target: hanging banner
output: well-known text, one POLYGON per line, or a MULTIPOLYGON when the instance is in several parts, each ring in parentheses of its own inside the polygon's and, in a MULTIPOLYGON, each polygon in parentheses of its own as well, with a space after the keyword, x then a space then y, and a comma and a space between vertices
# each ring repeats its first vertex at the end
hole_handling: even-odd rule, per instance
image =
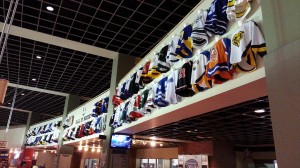
POLYGON ((0 79, 0 105, 3 105, 5 96, 6 96, 6 93, 8 85, 8 80, 2 79, 0 79))
POLYGON ((0 141, 0 149, 3 148, 7 148, 7 141, 0 141))

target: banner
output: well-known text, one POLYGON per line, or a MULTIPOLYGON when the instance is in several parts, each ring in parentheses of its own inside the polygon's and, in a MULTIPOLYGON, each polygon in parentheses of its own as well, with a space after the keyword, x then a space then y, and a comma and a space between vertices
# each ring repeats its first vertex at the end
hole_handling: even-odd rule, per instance
POLYGON ((0 149, 3 148, 7 148, 7 141, 0 141, 0 149))

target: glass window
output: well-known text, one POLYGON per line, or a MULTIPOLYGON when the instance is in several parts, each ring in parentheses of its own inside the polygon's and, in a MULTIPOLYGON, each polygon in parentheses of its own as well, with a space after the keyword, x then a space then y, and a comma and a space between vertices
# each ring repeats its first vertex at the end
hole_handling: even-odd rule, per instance
POLYGON ((157 168, 164 168, 164 160, 162 159, 157 159, 157 168))
POLYGON ((171 159, 171 166, 169 167, 174 168, 178 168, 178 159, 171 159))
POLYGON ((147 168, 156 168, 156 159, 149 159, 149 164, 148 165, 149 167, 147 168))

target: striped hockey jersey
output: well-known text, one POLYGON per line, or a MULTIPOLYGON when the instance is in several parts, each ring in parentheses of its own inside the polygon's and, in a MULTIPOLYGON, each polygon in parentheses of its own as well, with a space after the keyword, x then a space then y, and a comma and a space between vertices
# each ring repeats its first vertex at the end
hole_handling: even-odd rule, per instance
POLYGON ((251 8, 251 4, 248 2, 251 2, 251 0, 228 0, 227 9, 226 11, 228 20, 233 20, 237 19, 238 20, 243 18, 250 12, 251 8))
POLYGON ((193 46, 192 37, 191 39, 192 29, 193 31, 192 25, 187 25, 180 33, 180 35, 177 46, 176 51, 177 56, 180 58, 191 58, 193 50, 192 51, 193 46))
POLYGON ((192 71, 191 80, 192 87, 194 92, 197 93, 211 87, 211 81, 209 80, 208 79, 205 72, 206 72, 206 66, 210 57, 210 55, 209 51, 203 51, 203 52, 195 56, 195 57, 193 60, 193 67, 192 71))
POLYGON ((226 12, 228 1, 229 0, 214 0, 211 5, 206 19, 205 26, 205 30, 213 34, 218 35, 222 35, 226 33, 227 25, 228 21, 226 12))
POLYGON ((158 65, 157 71, 163 73, 168 72, 170 70, 170 66, 171 66, 168 62, 167 64, 167 59, 166 59, 167 57, 168 45, 167 45, 163 47, 159 53, 158 58, 158 63, 157 67, 158 65))
POLYGON ((166 89, 167 77, 162 78, 160 81, 159 81, 157 85, 158 85, 157 88, 154 102, 157 106, 162 107, 168 106, 170 104, 164 99, 166 98, 165 93, 166 95, 166 89))
POLYGON ((191 36, 193 43, 193 47, 196 48, 200 48, 207 44, 209 40, 209 36, 204 28, 205 26, 206 19, 207 15, 207 11, 204 10, 199 13, 198 13, 197 17, 194 22, 191 36))
POLYGON ((260 55, 262 58, 266 53, 266 46, 265 41, 257 24, 253 21, 249 21, 244 24, 234 33, 233 34, 231 40, 231 52, 230 63, 235 67, 238 72, 241 71, 252 71, 256 69, 256 55, 260 55))
POLYGON ((160 54, 156 53, 151 60, 151 63, 150 63, 147 76, 153 78, 153 79, 156 78, 161 74, 158 70, 159 55, 160 54))
POLYGON ((206 68, 206 72, 208 79, 213 80, 214 85, 215 84, 220 84, 227 81, 228 80, 232 79, 232 73, 230 70, 231 65, 230 64, 229 59, 230 61, 230 46, 231 44, 230 39, 226 38, 222 38, 224 39, 221 39, 217 42, 214 45, 211 49, 210 54, 210 59, 208 63, 206 68))

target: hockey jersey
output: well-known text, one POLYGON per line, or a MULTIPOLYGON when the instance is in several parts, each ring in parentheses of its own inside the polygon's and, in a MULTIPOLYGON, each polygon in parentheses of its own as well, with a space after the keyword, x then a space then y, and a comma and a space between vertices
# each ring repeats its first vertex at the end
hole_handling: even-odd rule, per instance
POLYGON ((154 103, 156 90, 157 90, 157 85, 154 85, 149 91, 147 98, 147 100, 145 104, 144 110, 146 111, 144 112, 149 114, 152 113, 155 109, 156 111, 157 107, 154 103))
POLYGON ((102 104, 103 100, 102 99, 100 100, 93 105, 96 107, 94 107, 92 115, 94 117, 96 117, 101 114, 101 111, 100 111, 102 104))
POLYGON ((131 94, 132 95, 138 93, 139 89, 139 79, 137 83, 137 81, 136 77, 137 79, 137 72, 135 73, 131 76, 130 86, 129 87, 129 91, 131 94))
POLYGON ((129 102, 128 109, 128 113, 129 111, 128 116, 131 118, 139 118, 143 117, 143 115, 142 111, 139 110, 139 106, 141 98, 141 96, 140 95, 136 95, 134 98, 133 96, 129 102))
POLYGON ((109 97, 107 97, 103 99, 102 102, 100 110, 101 115, 103 113, 107 113, 108 107, 109 97))
POLYGON ((168 45, 164 46, 161 50, 158 55, 158 66, 157 71, 161 73, 164 73, 169 71, 170 70, 170 66, 171 66, 168 62, 167 64, 167 59, 168 45))
POLYGON ((191 75, 192 71, 193 63, 194 62, 190 61, 186 63, 185 63, 182 67, 179 73, 177 84, 176 93, 177 94, 183 97, 189 97, 194 95, 195 94, 193 90, 192 91, 191 79, 191 75))
POLYGON ((136 75, 136 77, 135 84, 138 85, 139 89, 143 89, 145 85, 143 82, 142 78, 141 78, 143 70, 143 67, 140 67, 137 72, 136 75))
POLYGON ((166 95, 165 97, 166 92, 167 80, 169 78, 165 77, 163 78, 159 81, 157 85, 158 85, 156 90, 155 99, 154 101, 155 105, 159 106, 160 107, 165 107, 169 105, 169 104, 166 100, 166 95))
POLYGON ((177 46, 176 50, 176 54, 177 54, 179 58, 188 58, 192 57, 192 52, 193 44, 191 36, 193 28, 192 29, 192 25, 187 25, 180 33, 180 35, 177 46))
POLYGON ((193 60, 193 66, 192 70, 191 81, 192 87, 194 92, 197 93, 211 87, 211 80, 208 80, 205 71, 206 73, 206 66, 210 57, 210 55, 209 51, 204 51, 201 53, 196 55, 194 59, 193 60))
POLYGON ((139 106, 139 111, 143 113, 146 113, 144 109, 145 105, 147 101, 149 90, 147 89, 141 94, 141 98, 139 106))
POLYGON ((158 58, 159 56, 157 52, 151 60, 148 72, 148 77, 155 78, 156 78, 161 74, 158 70, 158 64, 159 60, 158 62, 159 58, 158 58))
POLYGON ((151 82, 153 80, 152 77, 148 76, 148 73, 151 61, 147 61, 143 67, 141 78, 143 82, 143 83, 147 84, 151 82))
POLYGON ((226 33, 227 25, 228 21, 226 12, 228 0, 214 0, 211 5, 209 9, 205 24, 205 30, 213 34, 218 35, 222 35, 226 33))
POLYGON ((231 65, 230 64, 229 59, 230 61, 230 46, 231 44, 230 39, 226 38, 222 38, 224 39, 221 39, 217 42, 214 45, 211 49, 210 54, 210 59, 207 65, 206 69, 206 73, 209 80, 213 80, 214 85, 215 84, 220 84, 227 81, 228 80, 232 79, 232 73, 230 70, 231 65))
POLYGON ((177 70, 175 70, 173 71, 169 74, 167 79, 166 86, 165 98, 166 102, 168 102, 170 104, 177 104, 180 100, 180 96, 178 95, 176 95, 176 89, 178 78, 179 71, 177 70))
POLYGON ((206 19, 207 15, 207 11, 205 10, 198 13, 197 17, 194 22, 191 36, 193 43, 193 47, 196 48, 200 48, 207 44, 209 40, 209 36, 204 28, 205 26, 206 19))
POLYGON ((178 56, 177 58, 176 50, 179 39, 179 35, 178 37, 177 35, 173 37, 168 46, 167 56, 166 61, 168 64, 172 65, 180 60, 178 56))
POLYGON ((251 21, 244 23, 235 33, 233 33, 231 40, 231 52, 230 63, 235 67, 238 72, 241 71, 252 71, 256 69, 256 55, 260 55, 262 57, 267 53, 266 50, 266 46, 265 41, 260 30, 258 26, 255 22, 251 21))
POLYGON ((226 11, 228 20, 233 20, 237 19, 238 20, 243 18, 250 12, 251 8, 251 4, 249 2, 252 0, 228 0, 227 9, 226 11))

